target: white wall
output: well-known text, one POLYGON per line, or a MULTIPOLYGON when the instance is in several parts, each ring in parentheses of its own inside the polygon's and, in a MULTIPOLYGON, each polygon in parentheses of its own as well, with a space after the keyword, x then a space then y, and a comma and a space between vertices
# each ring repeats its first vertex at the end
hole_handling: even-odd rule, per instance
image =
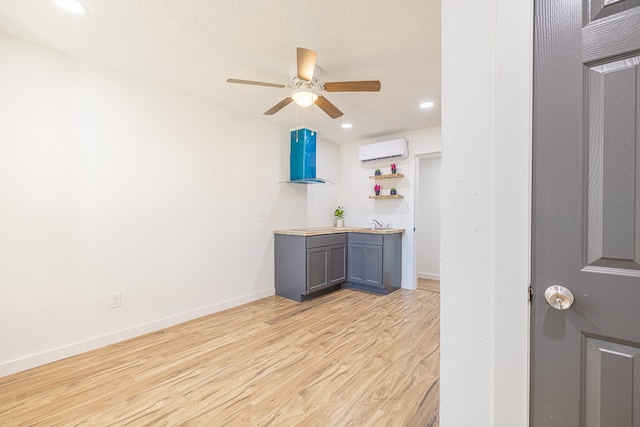
POLYGON ((416 228, 416 265, 418 277, 435 280, 440 280, 441 211, 440 195, 441 177, 441 160, 438 156, 419 158, 418 164, 418 193, 415 222, 416 228))
POLYGON ((403 228, 407 231, 403 236, 402 288, 414 289, 415 283, 415 269, 414 258, 415 246, 413 229, 414 225, 415 184, 415 161, 417 155, 439 152, 441 148, 440 127, 436 126, 342 145, 339 146, 340 175, 340 185, 338 189, 338 203, 345 207, 345 225, 370 227, 374 218, 385 224, 389 223, 396 228, 403 228), (368 178, 374 174, 376 168, 380 168, 382 173, 390 173, 391 161, 376 163, 361 164, 358 157, 358 150, 361 145, 402 137, 409 139, 409 158, 393 161, 397 166, 397 172, 405 175, 403 179, 373 180, 368 178), (399 200, 393 199, 381 200, 369 199, 369 196, 374 194, 373 186, 377 183, 381 185, 383 194, 387 194, 392 186, 396 187, 398 193, 405 197, 399 200))
POLYGON ((483 0, 467 3, 461 8, 458 2, 444 1, 442 5, 442 143, 443 147, 442 164, 441 363, 441 426, 526 426, 528 422, 528 313, 527 292, 529 273, 530 222, 531 72, 532 0, 483 0))
MULTIPOLYGON (((241 115, 169 89, 109 71, 42 48, 0 36, 0 247, 0 287, 0 376, 273 294, 273 229, 317 223, 316 206, 332 211, 338 194, 333 185, 321 191, 279 182, 288 179, 289 130, 241 115), (109 309, 109 301, 112 293, 122 292, 122 308, 109 309)), ((337 147, 332 144, 320 143, 331 163, 336 164, 337 147)), ((329 168, 326 178, 338 181, 337 169, 329 168)))

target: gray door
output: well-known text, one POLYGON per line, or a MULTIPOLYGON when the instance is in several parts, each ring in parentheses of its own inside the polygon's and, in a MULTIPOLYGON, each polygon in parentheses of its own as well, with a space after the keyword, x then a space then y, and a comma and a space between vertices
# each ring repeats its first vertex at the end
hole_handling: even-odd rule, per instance
POLYGON ((364 284, 383 287, 383 247, 375 245, 364 245, 364 284))
POLYGON ((329 270, 328 247, 317 247, 313 248, 307 249, 307 292, 310 293, 320 289, 328 285, 329 279, 329 270))
POLYGON ((342 283, 346 281, 346 258, 347 260, 346 251, 346 244, 330 246, 329 251, 329 283, 333 285, 342 283))
MULTIPOLYGON (((640 0, 537 0, 535 4, 534 66, 533 239, 532 285, 533 289, 532 327, 531 426, 640 426, 640 143, 640 0), (554 309, 545 300, 545 290, 554 284, 570 289, 574 297, 573 305, 565 310, 554 309)), ((561 302, 564 297, 558 295, 550 301, 561 302)))

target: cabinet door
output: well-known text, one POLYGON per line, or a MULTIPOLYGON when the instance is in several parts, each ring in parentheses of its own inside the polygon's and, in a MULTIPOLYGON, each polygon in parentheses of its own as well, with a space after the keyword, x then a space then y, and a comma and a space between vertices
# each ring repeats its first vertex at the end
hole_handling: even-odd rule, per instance
POLYGON ((307 293, 313 292, 329 284, 329 258, 328 260, 329 251, 329 247, 319 247, 317 248, 307 249, 307 293))
POLYGON ((355 283, 364 283, 364 246, 361 244, 351 244, 350 242, 349 246, 348 259, 348 281, 355 283))
POLYGON ((383 287, 383 255, 382 246, 364 245, 363 250, 364 265, 363 270, 363 278, 365 284, 379 287, 383 287))
POLYGON ((346 280, 346 245, 342 244, 329 247, 329 281, 331 285, 342 283, 346 280))

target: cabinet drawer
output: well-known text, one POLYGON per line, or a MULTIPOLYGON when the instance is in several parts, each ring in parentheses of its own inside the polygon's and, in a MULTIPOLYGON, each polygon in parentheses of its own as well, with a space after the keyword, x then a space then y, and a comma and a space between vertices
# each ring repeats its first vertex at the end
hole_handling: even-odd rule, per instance
POLYGON ((383 246, 383 235, 378 234, 362 233, 349 233, 349 243, 362 244, 383 246))
POLYGON ((346 233, 340 233, 336 234, 332 234, 315 236, 310 236, 306 238, 306 245, 307 249, 326 246, 337 245, 342 244, 346 244, 346 233))

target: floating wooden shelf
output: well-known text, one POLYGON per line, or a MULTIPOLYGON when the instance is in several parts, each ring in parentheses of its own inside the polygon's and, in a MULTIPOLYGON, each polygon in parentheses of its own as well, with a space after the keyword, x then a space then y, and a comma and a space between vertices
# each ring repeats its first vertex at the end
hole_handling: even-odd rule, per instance
POLYGON ((373 179, 382 179, 399 178, 403 178, 404 176, 404 174, 398 173, 394 174, 384 174, 371 176, 368 178, 373 179))
POLYGON ((370 199, 401 199, 405 197, 402 195, 397 194, 395 195, 385 195, 373 196, 369 196, 370 199))

